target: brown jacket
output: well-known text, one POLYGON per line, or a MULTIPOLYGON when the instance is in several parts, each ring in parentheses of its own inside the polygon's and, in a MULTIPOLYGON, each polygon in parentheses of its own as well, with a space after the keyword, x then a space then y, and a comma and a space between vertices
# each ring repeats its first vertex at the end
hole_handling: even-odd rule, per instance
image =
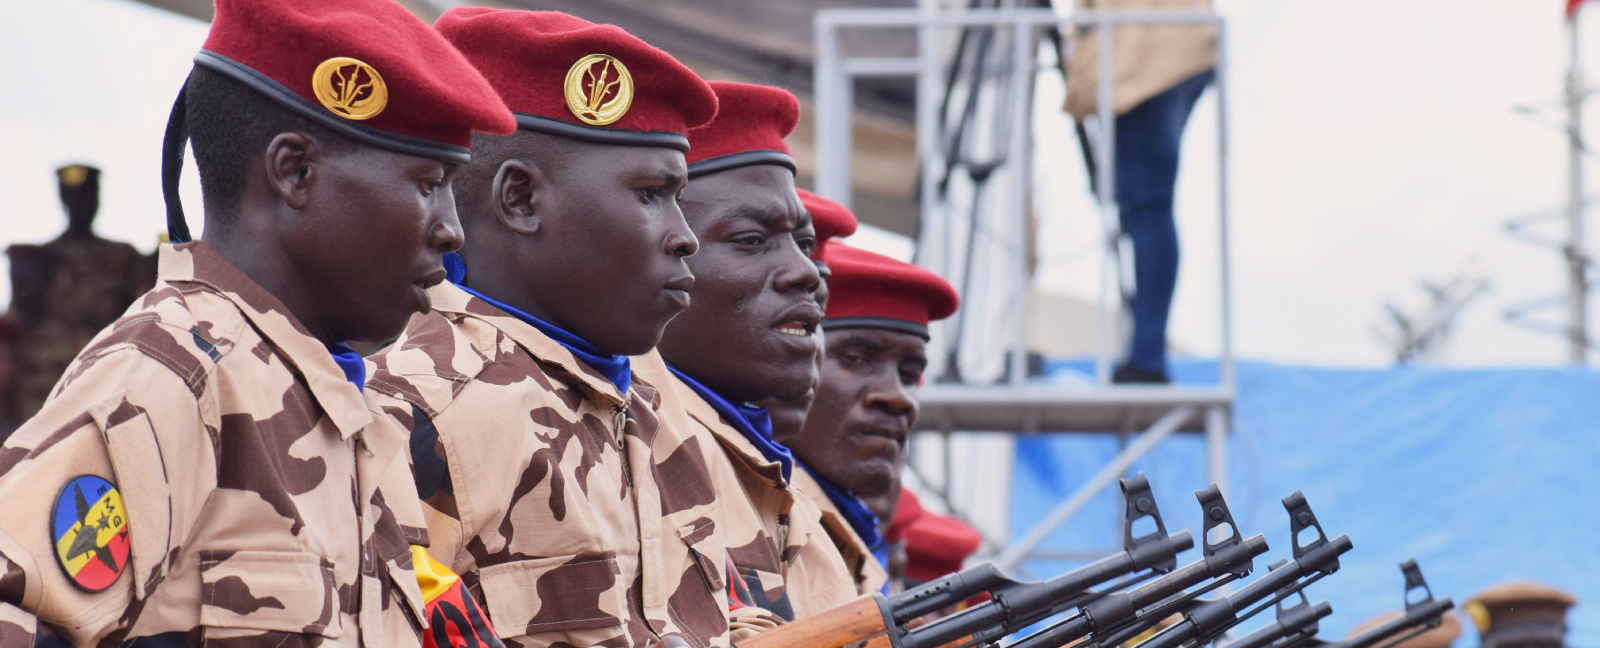
POLYGON ((404 434, 393 426, 373 425, 361 393, 283 305, 202 242, 161 246, 159 283, 78 355, 42 410, 0 448, 0 645, 24 641, 39 620, 73 643, 84 645, 173 632, 208 641, 245 637, 264 645, 419 646, 417 618, 423 604, 408 545, 427 543, 420 510, 407 469, 404 434), (109 481, 119 492, 125 520, 119 519, 110 495, 63 533, 49 530, 73 504, 63 485, 85 475, 109 481), (93 594, 73 584, 56 552, 81 537, 91 541, 87 552, 64 562, 76 569, 120 569, 106 590, 93 594), (99 517, 100 536, 86 534, 99 517), (124 521, 126 534, 110 534, 124 521))
POLYGON ((721 521, 730 555, 760 607, 789 620, 805 618, 855 597, 857 588, 848 567, 824 530, 818 505, 785 485, 779 464, 769 461, 738 430, 724 421, 712 406, 667 370, 657 354, 634 359, 634 374, 662 386, 662 393, 670 398, 662 408, 663 426, 684 429, 704 446, 720 448, 721 452, 707 452, 721 510, 721 521))
MULTIPOLYGON (((1216 63, 1216 29, 1211 25, 1169 24, 1165 25, 1128 25, 1116 27, 1112 51, 1113 111, 1118 115, 1200 73, 1213 68, 1216 63)), ((1097 110, 1101 29, 1088 29, 1080 32, 1068 63, 1068 91, 1065 110, 1080 120, 1097 110)), ((1211 0, 1078 0, 1079 8, 1110 11, 1125 10, 1163 10, 1191 11, 1211 9, 1211 0)))
POLYGON ((537 329, 449 283, 432 289, 434 313, 413 318, 405 334, 387 350, 373 356, 367 392, 382 414, 411 431, 412 457, 433 543, 429 554, 458 573, 483 603, 497 632, 515 646, 641 646, 660 634, 679 631, 697 646, 727 645, 725 550, 716 520, 718 504, 698 442, 657 425, 660 397, 650 380, 636 377, 628 394, 537 329))
POLYGON ((821 512, 821 522, 845 563, 850 569, 856 584, 858 594, 880 592, 888 579, 888 574, 867 546, 809 472, 797 466, 792 474, 793 487, 817 504, 821 512))

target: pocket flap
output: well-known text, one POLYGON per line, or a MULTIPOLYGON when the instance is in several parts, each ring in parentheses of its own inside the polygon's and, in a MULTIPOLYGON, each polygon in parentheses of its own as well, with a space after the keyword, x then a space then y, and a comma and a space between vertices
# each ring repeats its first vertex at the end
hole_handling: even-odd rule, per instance
POLYGON ((725 572, 728 559, 724 541, 715 531, 715 522, 708 518, 702 518, 678 528, 678 535, 688 547, 691 559, 696 562, 711 591, 721 591, 726 587, 725 572))
POLYGON ((90 412, 102 434, 122 498, 127 519, 135 597, 142 601, 148 594, 149 580, 162 574, 155 567, 164 566, 168 555, 171 520, 171 488, 167 478, 164 460, 150 420, 144 411, 134 406, 120 394, 91 406, 90 412))
POLYGON ((324 558, 310 553, 287 551, 200 551, 201 600, 200 623, 208 627, 249 629, 311 634, 338 640, 342 635, 337 583, 333 564, 324 558), (322 596, 313 595, 320 589, 322 596))
POLYGON ((619 582, 620 570, 613 552, 598 553, 525 560, 479 568, 480 582, 491 622, 502 639, 539 633, 604 627, 621 625, 623 616, 623 593, 628 584, 619 582))

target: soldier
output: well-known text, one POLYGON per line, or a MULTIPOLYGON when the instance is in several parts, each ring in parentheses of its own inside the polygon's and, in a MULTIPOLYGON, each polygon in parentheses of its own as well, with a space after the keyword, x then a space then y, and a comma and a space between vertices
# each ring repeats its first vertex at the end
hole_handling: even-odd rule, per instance
POLYGON ((16 381, 2 397, 9 397, 9 403, 0 405, 0 412, 10 412, 19 422, 35 415, 66 368, 94 335, 117 319, 137 297, 149 289, 155 281, 151 259, 127 244, 96 237, 92 227, 99 208, 99 168, 75 163, 57 170, 60 198, 68 215, 68 228, 61 236, 44 245, 14 245, 9 247, 13 292, 9 314, 20 328, 16 359, 16 381))
POLYGON ((1473 618, 1480 633, 1481 648, 1564 648, 1567 631, 1566 618, 1568 609, 1577 603, 1577 599, 1565 592, 1545 585, 1529 582, 1509 582, 1491 587, 1467 602, 1463 607, 1473 618))
POLYGON ((878 591, 886 579, 884 567, 874 556, 887 557, 877 518, 861 498, 881 495, 895 485, 905 446, 919 407, 915 394, 927 362, 925 351, 929 323, 950 316, 958 305, 957 295, 947 282, 924 269, 832 241, 819 256, 832 270, 829 302, 823 324, 826 338, 817 396, 799 433, 781 439, 806 470, 795 475, 795 486, 822 506, 824 523, 863 591, 878 591))
POLYGON ((185 136, 192 135, 204 201, 206 240, 161 246, 158 284, 80 353, 39 413, 0 449, 0 646, 27 646, 40 626, 72 644, 416 646, 424 619, 431 619, 431 634, 481 625, 472 607, 423 607, 448 589, 452 577, 413 563, 428 535, 409 474, 403 430, 374 422, 362 398, 360 360, 341 341, 397 336, 411 314, 429 310, 426 287, 444 279, 440 256, 462 245, 449 183, 468 158, 472 131, 509 132, 515 123, 492 89, 450 45, 399 5, 386 0, 218 0, 214 22, 170 121, 163 170, 172 238, 183 242, 189 234, 175 195, 185 136))
POLYGON ((822 313, 814 297, 822 281, 809 257, 815 238, 811 222, 794 190, 794 163, 783 140, 799 121, 799 104, 788 91, 763 86, 713 82, 719 101, 718 119, 690 133, 689 173, 692 180, 683 196, 684 213, 702 246, 689 263, 696 276, 694 304, 667 327, 658 357, 638 358, 636 373, 655 384, 667 383, 664 427, 685 427, 703 446, 721 450, 709 453, 730 556, 752 599, 742 600, 791 620, 819 612, 855 596, 856 587, 841 557, 827 538, 817 505, 788 487, 793 461, 787 449, 773 441, 767 411, 748 403, 766 398, 799 399, 814 384, 820 339, 816 332, 822 313))
POLYGON ((443 14, 435 27, 482 71, 516 113, 517 133, 476 140, 477 155, 458 183, 458 207, 472 242, 452 267, 451 281, 432 289, 435 313, 412 320, 402 338, 374 358, 369 388, 384 414, 409 429, 418 490, 425 500, 434 557, 466 578, 508 644, 522 646, 727 645, 725 556, 708 469, 696 442, 658 424, 661 397, 653 381, 633 373, 628 356, 652 351, 668 321, 688 307, 695 280, 684 260, 698 248, 676 200, 687 182, 688 129, 710 121, 718 105, 710 88, 683 64, 614 26, 593 24, 563 13, 458 8, 443 14))
MULTIPOLYGON (((867 546, 871 550, 858 550, 859 537, 855 536, 837 509, 823 500, 825 496, 809 477, 796 477, 814 485, 809 490, 801 489, 821 507, 823 524, 851 571, 859 592, 884 591, 887 586, 888 545, 881 541, 867 546)), ((820 257, 820 252, 831 238, 853 234, 858 225, 857 218, 839 203, 823 198, 805 190, 796 190, 803 206, 812 218, 817 243, 812 252, 812 260, 823 280, 817 294, 818 306, 826 310, 829 295, 828 280, 832 271, 820 257)), ((768 410, 772 423, 773 439, 786 446, 802 429, 817 392, 815 383, 798 399, 765 399, 754 404, 768 410)), ((816 359, 820 371, 826 349, 820 347, 816 359)))

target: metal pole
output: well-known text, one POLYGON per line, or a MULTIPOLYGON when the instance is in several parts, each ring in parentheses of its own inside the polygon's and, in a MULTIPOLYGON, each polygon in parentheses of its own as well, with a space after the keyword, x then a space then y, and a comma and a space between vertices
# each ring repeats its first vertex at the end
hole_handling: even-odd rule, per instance
POLYGON ((849 177, 850 153, 848 139, 850 124, 849 105, 840 96, 849 80, 844 76, 837 34, 837 26, 828 12, 818 12, 814 18, 814 36, 817 53, 814 84, 815 102, 815 137, 817 160, 815 175, 815 187, 817 194, 848 205, 850 191, 849 177), (842 105, 845 114, 839 114, 842 105))
POLYGON ((1221 356, 1219 370, 1219 383, 1230 390, 1235 386, 1235 364, 1233 346, 1232 291, 1230 257, 1230 197, 1229 138, 1227 100, 1227 87, 1228 73, 1226 23, 1219 21, 1216 25, 1216 62, 1214 85, 1218 118, 1218 180, 1220 300, 1221 334, 1221 356))
POLYGON ((1099 134, 1095 160, 1097 167, 1097 190, 1103 223, 1104 241, 1099 300, 1100 315, 1096 335, 1096 383, 1104 385, 1110 382, 1110 360, 1114 321, 1109 296, 1111 282, 1118 274, 1113 266, 1116 262, 1119 228, 1114 194, 1115 120, 1113 97, 1113 52, 1114 18, 1109 16, 1095 24, 1099 34, 1099 66, 1097 84, 1097 118, 1099 134))
POLYGON ((1566 80, 1566 94, 1568 114, 1569 156, 1569 193, 1568 197, 1569 239, 1566 254, 1569 288, 1569 359, 1573 364, 1585 365, 1589 344, 1587 329, 1587 302, 1588 284, 1586 275, 1587 257, 1584 247, 1583 142, 1581 126, 1581 112, 1584 95, 1583 80, 1579 64, 1579 34, 1576 14, 1567 21, 1569 36, 1569 68, 1566 80))
POLYGON ((1209 480, 1217 485, 1224 495, 1228 494, 1227 436, 1229 423, 1227 409, 1220 404, 1207 407, 1205 425, 1209 480))
POLYGON ((1010 201, 1015 221, 1014 236, 1017 243, 1012 265, 1016 304, 1013 323, 1013 343, 1010 350, 1010 370, 1009 381, 1012 386, 1021 386, 1027 381, 1027 301, 1030 283, 1027 270, 1028 250, 1031 243, 1028 237, 1028 198, 1031 188, 1030 168, 1028 164, 1031 129, 1031 92, 1035 49, 1029 46, 1032 42, 1032 26, 1020 21, 1014 25, 1013 34, 1011 127, 1009 131, 1013 190, 1010 201))
MULTIPOLYGON (((930 0, 920 0, 917 15, 921 21, 917 28, 918 49, 917 96, 915 107, 917 150, 921 163, 919 199, 919 238, 915 256, 918 264, 943 277, 951 277, 951 265, 948 248, 948 217, 938 213, 937 187, 938 171, 944 163, 939 143, 939 97, 943 87, 941 79, 940 29, 931 18, 937 13, 935 4, 930 0)), ((936 348, 931 348, 929 357, 947 358, 956 341, 949 338, 949 326, 942 322, 937 325, 936 348)))

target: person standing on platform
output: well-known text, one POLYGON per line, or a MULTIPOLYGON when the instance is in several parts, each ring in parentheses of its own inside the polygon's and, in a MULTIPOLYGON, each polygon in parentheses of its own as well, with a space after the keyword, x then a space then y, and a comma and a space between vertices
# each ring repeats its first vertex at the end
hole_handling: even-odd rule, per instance
POLYGON ((218 0, 214 22, 169 120, 163 167, 171 243, 160 246, 158 283, 80 352, 40 411, 0 448, 0 646, 28 646, 38 634, 57 645, 406 647, 423 644, 423 623, 441 647, 474 630, 482 616, 469 602, 449 599, 450 577, 419 563, 428 534, 408 467, 404 432, 371 418, 361 390, 363 364, 343 341, 388 339, 401 331, 410 315, 430 309, 425 287, 443 280, 442 256, 463 243, 449 184, 468 158, 473 130, 505 133, 515 121, 491 88, 452 47, 404 8, 388 0, 218 0), (176 193, 186 139, 192 138, 204 203, 206 241, 192 241, 176 193))
POLYGON ((928 323, 953 315, 959 303, 954 289, 941 278, 921 268, 833 241, 822 250, 820 258, 831 270, 830 299, 822 325, 827 340, 816 395, 801 432, 778 440, 791 448, 803 471, 795 471, 794 486, 822 506, 824 526, 855 575, 861 593, 881 590, 887 579, 888 547, 880 533, 880 521, 861 497, 879 496, 897 485, 897 475, 918 407, 915 393, 927 364, 928 323))
MULTIPOLYGON (((1168 383, 1167 326, 1178 274, 1179 244, 1173 208, 1182 136, 1189 116, 1198 98, 1213 80, 1216 57, 1215 29, 1208 25, 1153 25, 1117 25, 1112 46, 1112 103, 1115 114, 1114 191, 1122 232, 1131 240, 1134 258, 1134 293, 1131 304, 1133 330, 1127 355, 1112 377, 1115 383, 1168 383)), ((1088 28, 1079 34, 1068 62, 1066 111, 1077 119, 1094 189, 1095 158, 1082 123, 1097 110, 1102 29, 1088 28)), ((1095 10, 1208 10, 1211 0, 1079 0, 1079 8, 1095 10)))
POLYGON ((696 442, 661 424, 659 383, 634 371, 629 356, 651 352, 669 321, 689 307, 696 280, 685 261, 699 246, 677 203, 688 179, 689 130, 710 121, 718 109, 712 89, 679 61, 613 25, 597 25, 567 14, 472 7, 447 10, 434 26, 488 78, 517 116, 516 133, 475 139, 476 158, 457 182, 457 203, 471 243, 450 260, 450 282, 431 289, 435 313, 413 319, 398 342, 370 358, 374 370, 367 384, 379 412, 410 431, 416 483, 428 514, 432 557, 463 575, 509 646, 728 645, 726 556, 709 469, 696 442))
POLYGON ((730 558, 745 587, 735 605, 752 605, 791 620, 812 615, 854 597, 857 590, 848 568, 821 526, 821 510, 808 498, 789 487, 794 461, 787 449, 773 440, 769 412, 750 403, 770 398, 799 399, 815 384, 822 312, 815 299, 823 281, 810 258, 816 235, 794 186, 795 164, 783 140, 799 122, 799 102, 786 90, 749 84, 712 82, 719 101, 718 117, 709 125, 690 132, 689 172, 691 180, 682 200, 686 217, 700 243, 700 251, 688 261, 696 277, 693 306, 667 326, 657 357, 639 358, 634 370, 671 396, 662 409, 664 425, 685 427, 710 453, 730 558))
POLYGON ((20 422, 36 414, 73 359, 99 331, 113 322, 155 282, 154 260, 125 243, 102 239, 94 233, 93 225, 99 209, 101 170, 88 165, 72 164, 56 170, 60 197, 68 217, 68 229, 56 239, 42 245, 11 245, 7 250, 11 266, 12 300, 8 314, 19 331, 14 360, 17 373, 9 391, 0 394, 8 402, 0 410, 12 412, 20 422))

